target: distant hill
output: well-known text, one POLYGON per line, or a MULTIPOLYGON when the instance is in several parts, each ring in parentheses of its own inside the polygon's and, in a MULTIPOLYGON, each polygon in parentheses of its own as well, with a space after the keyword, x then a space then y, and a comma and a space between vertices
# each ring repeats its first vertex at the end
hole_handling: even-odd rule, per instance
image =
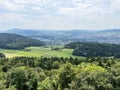
POLYGON ((43 46, 44 44, 44 42, 37 40, 33 39, 23 36, 15 34, 4 33, 0 33, 0 48, 9 49, 24 49, 25 47, 34 46, 43 46))
POLYGON ((93 34, 91 33, 95 31, 80 30, 39 30, 25 29, 13 28, 15 29, 10 29, 5 32, 8 33, 13 33, 26 36, 31 38, 45 41, 47 44, 53 44, 51 45, 58 44, 65 44, 72 41, 83 41, 87 40, 87 38, 93 34))
POLYGON ((14 28, 9 30, 5 33, 11 33, 23 35, 27 35, 25 36, 38 33, 38 31, 30 30, 24 29, 14 28))
POLYGON ((108 30, 102 30, 98 32, 105 33, 109 33, 107 32, 112 33, 120 33, 120 29, 112 29, 108 30))
POLYGON ((73 54, 74 55, 78 56, 93 57, 99 57, 97 56, 104 57, 108 57, 112 56, 116 57, 120 57, 120 45, 118 44, 113 44, 99 43, 92 43, 88 42, 90 43, 80 42, 72 42, 70 43, 65 45, 65 49, 66 48, 74 49, 73 54))
POLYGON ((105 43, 120 44, 120 29, 111 29, 98 31, 92 30, 65 30, 67 31, 63 30, 40 30, 24 29, 20 29, 14 28, 16 29, 11 29, 6 32, 9 33, 13 33, 22 35, 27 36, 34 39, 43 40, 48 43, 51 44, 65 44, 69 42, 92 42, 105 43))

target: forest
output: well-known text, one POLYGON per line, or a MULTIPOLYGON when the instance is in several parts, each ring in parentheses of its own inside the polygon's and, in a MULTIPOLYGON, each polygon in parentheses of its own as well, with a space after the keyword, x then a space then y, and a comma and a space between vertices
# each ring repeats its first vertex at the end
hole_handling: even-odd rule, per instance
POLYGON ((73 54, 73 55, 80 56, 90 57, 88 56, 93 57, 99 57, 97 56, 104 57, 109 57, 113 56, 117 58, 120 58, 120 45, 118 44, 114 44, 100 43, 86 42, 72 42, 70 43, 65 45, 65 48, 69 48, 74 49, 73 54))
POLYGON ((18 49, 16 50, 20 49, 18 50, 25 49, 25 47, 36 46, 42 46, 46 44, 42 41, 38 41, 40 40, 33 39, 23 36, 15 34, 4 33, 0 33, 0 48, 9 49, 18 49))
POLYGON ((76 58, 68 57, 70 58, 58 57, 20 57, 6 58, 1 52, 0 59, 0 90, 120 90, 120 59, 116 59, 111 57, 87 57, 84 59, 76 58))

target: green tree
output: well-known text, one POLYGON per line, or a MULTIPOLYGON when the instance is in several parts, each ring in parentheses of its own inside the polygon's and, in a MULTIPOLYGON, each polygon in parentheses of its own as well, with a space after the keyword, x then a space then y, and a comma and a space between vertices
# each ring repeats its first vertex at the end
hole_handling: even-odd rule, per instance
POLYGON ((103 68, 98 66, 92 65, 84 67, 83 67, 78 74, 77 73, 74 79, 71 83, 70 86, 70 90, 113 90, 112 84, 111 84, 109 80, 110 78, 110 74, 103 68))
POLYGON ((72 65, 69 63, 67 63, 64 67, 59 76, 59 81, 61 90, 64 90, 65 88, 69 88, 69 84, 70 84, 74 77, 74 73, 72 69, 72 65))
POLYGON ((37 90, 37 72, 36 72, 32 69, 24 67, 19 67, 14 69, 13 69, 8 73, 7 80, 7 86, 8 88, 14 85, 17 90, 37 90))
POLYGON ((5 54, 4 54, 0 52, 0 58, 5 58, 5 54))

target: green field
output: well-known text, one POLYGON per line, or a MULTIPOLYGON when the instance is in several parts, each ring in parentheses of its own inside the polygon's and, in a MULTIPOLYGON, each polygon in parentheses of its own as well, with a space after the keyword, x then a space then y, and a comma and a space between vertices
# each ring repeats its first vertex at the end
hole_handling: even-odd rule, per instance
POLYGON ((72 56, 72 57, 76 57, 78 56, 73 56, 72 54, 73 49, 64 49, 61 51, 51 50, 51 48, 39 47, 29 47, 25 49, 29 49, 31 51, 19 50, 14 50, 4 49, 0 49, 0 52, 4 53, 6 56, 7 57, 9 58, 17 56, 26 56, 33 57, 31 56, 38 57, 42 57, 40 56, 49 57, 55 57, 53 56, 62 57, 68 57, 72 56))

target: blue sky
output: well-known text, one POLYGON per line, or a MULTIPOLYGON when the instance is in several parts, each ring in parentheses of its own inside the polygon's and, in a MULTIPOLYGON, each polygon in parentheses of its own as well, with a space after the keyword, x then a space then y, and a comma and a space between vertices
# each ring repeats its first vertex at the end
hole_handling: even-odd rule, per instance
POLYGON ((22 28, 37 29, 41 29, 60 30, 79 29, 95 30, 108 29, 114 29, 120 28, 120 0, 0 0, 0 30, 3 30, 13 28, 22 28))

